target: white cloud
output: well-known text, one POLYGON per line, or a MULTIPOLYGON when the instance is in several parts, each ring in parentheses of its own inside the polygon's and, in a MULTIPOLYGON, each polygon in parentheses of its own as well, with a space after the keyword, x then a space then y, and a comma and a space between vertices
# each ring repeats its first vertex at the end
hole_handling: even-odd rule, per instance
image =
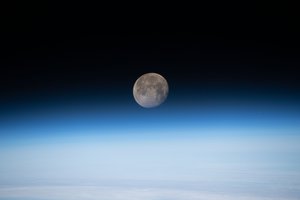
POLYGON ((296 197, 280 196, 277 197, 273 195, 269 196, 259 195, 254 193, 251 195, 232 192, 233 193, 218 193, 203 191, 189 190, 164 188, 130 187, 107 187, 85 186, 35 186, 31 187, 12 187, 0 188, 0 200, 21 199, 53 200, 296 200, 296 197))

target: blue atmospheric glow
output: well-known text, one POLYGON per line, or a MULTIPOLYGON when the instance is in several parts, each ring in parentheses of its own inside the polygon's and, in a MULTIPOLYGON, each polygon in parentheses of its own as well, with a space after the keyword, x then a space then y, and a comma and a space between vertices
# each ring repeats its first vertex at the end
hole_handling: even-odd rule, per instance
POLYGON ((46 199, 55 200, 66 199, 97 199, 99 195, 109 200, 121 199, 111 194, 117 193, 124 194, 123 199, 137 199, 142 198, 147 200, 160 199, 236 199, 243 198, 262 199, 266 197, 273 199, 296 199, 300 197, 300 115, 299 110, 286 107, 276 108, 257 107, 247 108, 228 107, 222 108, 199 107, 168 110, 168 107, 154 110, 138 109, 109 110, 77 111, 34 112, 8 118, 1 123, 0 172, 0 199, 46 199), (92 196, 85 198, 84 193, 92 196))

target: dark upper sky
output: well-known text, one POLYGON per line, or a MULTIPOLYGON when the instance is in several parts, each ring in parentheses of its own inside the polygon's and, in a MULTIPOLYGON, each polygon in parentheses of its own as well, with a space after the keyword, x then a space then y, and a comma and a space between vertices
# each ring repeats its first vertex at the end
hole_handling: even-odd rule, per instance
POLYGON ((291 10, 265 10, 258 7, 257 10, 240 11, 239 13, 208 11, 201 15, 193 14, 185 18, 180 15, 158 19, 150 16, 145 18, 131 17, 120 15, 113 17, 104 17, 88 9, 65 13, 61 11, 53 14, 50 8, 44 13, 17 15, 10 14, 6 19, 2 29, 1 48, 0 91, 1 101, 8 103, 14 102, 18 104, 23 101, 30 101, 38 97, 45 99, 58 99, 64 97, 71 99, 80 96, 90 96, 105 97, 129 94, 134 80, 143 73, 150 72, 160 73, 166 77, 169 82, 171 91, 195 95, 202 91, 231 94, 230 91, 242 91, 249 90, 250 95, 261 95, 266 93, 293 96, 298 96, 300 89, 300 53, 297 24, 298 19, 291 10))

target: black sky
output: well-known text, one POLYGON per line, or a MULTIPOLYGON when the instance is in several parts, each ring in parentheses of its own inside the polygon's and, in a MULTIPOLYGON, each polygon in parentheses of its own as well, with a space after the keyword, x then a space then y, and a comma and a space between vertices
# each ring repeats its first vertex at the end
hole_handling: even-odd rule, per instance
POLYGON ((122 13, 107 15, 99 12, 95 12, 95 8, 64 12, 62 8, 58 13, 48 7, 45 12, 40 10, 34 13, 16 14, 11 13, 5 19, 2 31, 1 46, 0 94, 2 102, 18 104, 23 101, 30 101, 34 99, 58 99, 62 98, 75 99, 81 96, 107 98, 119 96, 123 97, 129 94, 134 80, 143 73, 152 72, 160 73, 167 78, 173 93, 184 94, 192 98, 199 93, 217 91, 216 93, 231 94, 235 91, 249 91, 250 95, 258 96, 268 93, 294 97, 299 95, 300 87, 300 70, 299 25, 299 21, 292 9, 278 7, 274 9, 256 6, 250 9, 232 13, 235 8, 221 12, 212 8, 199 16, 196 12, 173 13, 164 18, 149 16, 126 15, 122 13))

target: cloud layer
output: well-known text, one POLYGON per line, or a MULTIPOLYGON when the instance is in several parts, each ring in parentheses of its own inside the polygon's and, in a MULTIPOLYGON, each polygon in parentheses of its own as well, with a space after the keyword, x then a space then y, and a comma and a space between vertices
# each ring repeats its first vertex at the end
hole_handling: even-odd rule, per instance
POLYGON ((0 189, 0 200, 25 200, 29 199, 34 200, 295 200, 298 198, 296 197, 287 196, 282 194, 277 196, 273 195, 251 194, 242 194, 238 192, 226 193, 216 193, 204 191, 189 190, 187 189, 156 188, 150 187, 151 188, 143 187, 145 188, 137 187, 106 187, 84 186, 40 186, 38 187, 34 186, 32 187, 8 187, 0 189))

